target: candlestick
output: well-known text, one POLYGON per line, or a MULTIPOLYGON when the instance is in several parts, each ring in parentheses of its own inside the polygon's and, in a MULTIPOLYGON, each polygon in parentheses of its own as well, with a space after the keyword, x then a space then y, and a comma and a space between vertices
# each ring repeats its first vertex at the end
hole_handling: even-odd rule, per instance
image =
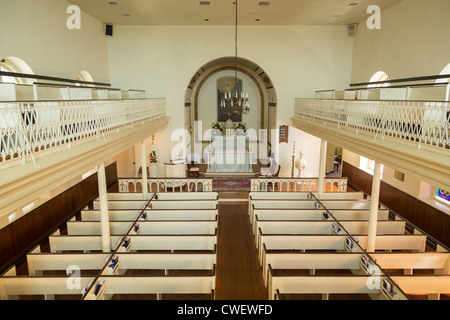
POLYGON ((292 161, 291 174, 292 179, 294 176, 294 171, 295 159, 295 155, 292 155, 292 161))

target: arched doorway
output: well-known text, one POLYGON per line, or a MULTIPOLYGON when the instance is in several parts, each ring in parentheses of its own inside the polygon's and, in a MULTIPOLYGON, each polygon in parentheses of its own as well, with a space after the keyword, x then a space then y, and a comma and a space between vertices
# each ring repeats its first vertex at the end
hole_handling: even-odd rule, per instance
MULTIPOLYGON (((267 157, 271 151, 270 131, 276 128, 276 115, 277 99, 275 89, 270 78, 262 68, 253 62, 243 58, 226 57, 222 57, 209 62, 200 67, 193 76, 186 90, 185 97, 185 112, 184 116, 185 122, 185 129, 191 133, 191 145, 186 147, 193 152, 193 143, 202 143, 206 146, 208 142, 203 140, 205 131, 211 128, 213 123, 220 122, 218 118, 218 102, 218 80, 224 77, 234 76, 236 70, 237 77, 242 81, 244 89, 249 95, 250 108, 251 110, 249 114, 242 117, 241 121, 247 125, 247 129, 251 128, 257 132, 259 144, 265 144, 267 152, 263 156, 267 157), (197 124, 201 123, 201 131, 197 124)), ((262 156, 260 152, 258 154, 262 156)))

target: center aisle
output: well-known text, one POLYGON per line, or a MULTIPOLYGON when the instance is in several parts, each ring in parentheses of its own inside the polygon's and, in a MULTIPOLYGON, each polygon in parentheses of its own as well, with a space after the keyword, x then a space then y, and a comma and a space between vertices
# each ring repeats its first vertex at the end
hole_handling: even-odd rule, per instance
POLYGON ((248 201, 241 201, 248 199, 248 192, 235 192, 233 193, 219 193, 219 212, 218 227, 216 284, 215 299, 220 300, 267 300, 267 289, 264 287, 261 270, 257 256, 254 240, 250 226, 248 214, 248 201))

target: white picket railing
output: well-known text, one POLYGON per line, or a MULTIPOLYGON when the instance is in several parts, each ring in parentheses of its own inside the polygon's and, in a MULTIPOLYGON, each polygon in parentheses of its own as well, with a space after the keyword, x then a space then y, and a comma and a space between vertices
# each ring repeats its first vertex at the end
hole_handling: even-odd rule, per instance
MULTIPOLYGON (((255 179, 251 179, 250 183, 251 187, 250 186, 251 191, 277 192, 317 192, 319 179, 317 178, 259 178, 255 179)), ((324 181, 324 191, 329 192, 347 192, 347 178, 326 178, 324 181)))
POLYGON ((0 163, 17 158, 21 158, 39 151, 57 147, 90 138, 102 136, 141 121, 153 120, 166 115, 165 99, 134 99, 132 100, 81 100, 9 102, 0 103, 0 163))
POLYGON ((357 132, 366 132, 378 137, 387 136, 439 148, 450 149, 450 103, 446 102, 412 101, 380 101, 344 100, 300 99, 296 99, 295 117, 309 121, 343 129, 351 129, 357 132))
MULTIPOLYGON (((212 179, 194 178, 149 178, 147 182, 149 192, 207 192, 212 191, 212 179)), ((142 192, 142 178, 119 178, 118 181, 119 192, 142 192)))

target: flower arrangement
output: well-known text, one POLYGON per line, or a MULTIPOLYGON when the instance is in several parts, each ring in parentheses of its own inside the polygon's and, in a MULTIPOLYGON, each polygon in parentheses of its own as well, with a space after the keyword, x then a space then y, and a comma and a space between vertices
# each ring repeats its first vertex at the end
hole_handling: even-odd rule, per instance
POLYGON ((212 129, 220 130, 220 132, 223 132, 223 130, 221 126, 218 122, 212 124, 212 129))
POLYGON ((150 163, 157 163, 158 160, 157 159, 156 151, 152 151, 149 156, 149 159, 150 163))
POLYGON ((245 133, 246 128, 246 124, 240 123, 236 126, 235 130, 236 129, 242 129, 245 133))

